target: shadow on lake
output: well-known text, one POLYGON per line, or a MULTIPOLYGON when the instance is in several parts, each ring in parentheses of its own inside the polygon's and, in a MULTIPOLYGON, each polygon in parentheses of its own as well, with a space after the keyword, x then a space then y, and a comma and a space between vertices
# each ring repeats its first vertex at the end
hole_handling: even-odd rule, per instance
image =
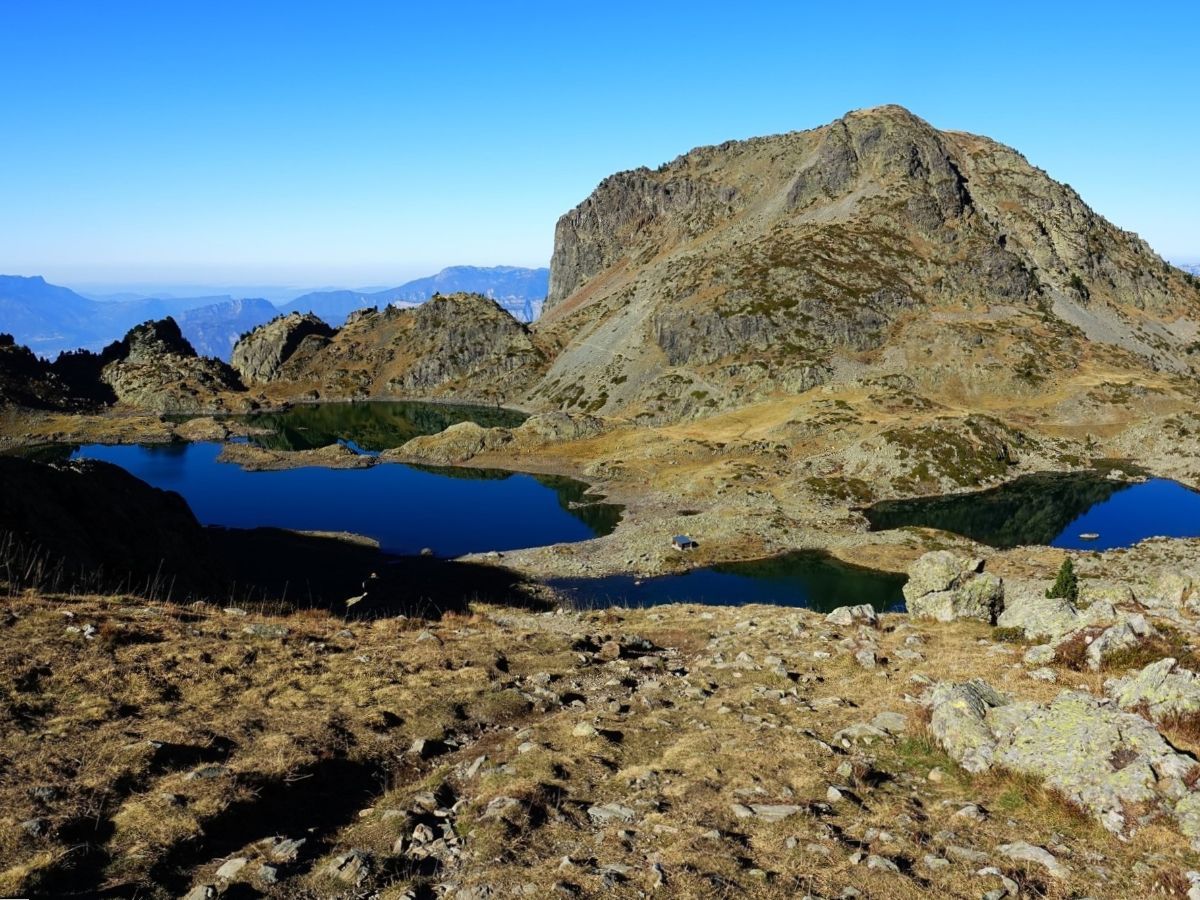
POLYGON ((766 559, 726 564, 692 570, 682 574, 641 579, 631 575, 618 575, 596 578, 553 579, 547 582, 577 608, 604 608, 609 606, 646 607, 676 602, 709 605, 740 605, 756 603, 809 608, 823 613, 844 605, 868 604, 881 611, 902 609, 903 604, 902 587, 906 579, 904 575, 850 565, 820 551, 798 551, 766 559))
POLYGON ((376 452, 400 446, 414 437, 439 433, 454 424, 470 421, 485 427, 517 427, 527 418, 526 414, 509 409, 476 405, 386 401, 363 401, 359 402, 302 404, 282 410, 233 417, 238 422, 266 433, 250 435, 251 442, 267 449, 289 451, 315 449, 339 442, 347 442, 365 451, 376 452))

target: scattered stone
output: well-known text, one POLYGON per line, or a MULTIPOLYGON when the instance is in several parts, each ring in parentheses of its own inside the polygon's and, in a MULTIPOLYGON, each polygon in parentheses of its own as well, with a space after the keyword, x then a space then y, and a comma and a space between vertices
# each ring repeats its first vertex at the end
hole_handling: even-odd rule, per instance
POLYGON ((614 802, 590 807, 587 811, 593 823, 597 825, 605 825, 615 822, 632 823, 638 818, 636 812, 629 807, 614 802))
POLYGON ((1023 659, 1025 664, 1036 667, 1045 666, 1051 663, 1055 656, 1055 647, 1051 644, 1041 644, 1029 648, 1025 653, 1023 659))
POLYGON ((243 632, 252 636, 267 639, 281 639, 286 637, 289 633, 289 629, 285 626, 279 624, 259 623, 253 623, 244 627, 243 632))
POLYGON ((336 857, 321 870, 321 874, 350 885, 357 887, 362 885, 370 875, 371 866, 370 858, 364 851, 353 849, 336 857))
POLYGON ((1044 848, 1021 841, 1002 845, 996 848, 997 852, 1014 860, 1034 863, 1043 867, 1053 878, 1064 879, 1070 877, 1070 870, 1061 864, 1056 857, 1044 848))
POLYGON ((230 881, 236 878, 246 866, 250 860, 243 857, 234 857, 223 863, 216 871, 215 876, 218 880, 230 881))
POLYGON ((867 604, 851 606, 845 606, 836 608, 825 617, 825 621, 831 624, 844 627, 849 627, 860 624, 875 627, 878 623, 878 615, 874 608, 867 604))
POLYGON ((20 825, 21 829, 28 835, 35 838, 46 836, 51 828, 48 819, 38 817, 23 821, 20 825))

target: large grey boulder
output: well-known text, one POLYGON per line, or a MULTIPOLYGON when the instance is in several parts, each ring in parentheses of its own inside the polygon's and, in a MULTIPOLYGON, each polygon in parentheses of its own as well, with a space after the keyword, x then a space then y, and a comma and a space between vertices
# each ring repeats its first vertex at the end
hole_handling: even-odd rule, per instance
POLYGON ((1184 715, 1200 712, 1200 675, 1185 669, 1177 668, 1176 659, 1168 657, 1150 664, 1139 671, 1120 679, 1111 679, 1105 683, 1105 693, 1123 709, 1145 710, 1148 715, 1156 721, 1175 715, 1184 715))
POLYGON ((277 318, 245 335, 235 344, 230 362, 246 385, 268 382, 277 377, 282 367, 306 339, 323 343, 333 336, 334 330, 315 315, 294 312, 277 318))
POLYGON ((935 551, 925 554, 913 563, 909 570, 909 577, 903 589, 908 612, 914 616, 946 622, 961 618, 971 618, 993 623, 1004 605, 1004 587, 1001 579, 989 573, 981 573, 983 563, 981 559, 960 557, 948 551, 935 551))
POLYGON ((1030 583, 1015 588, 1011 585, 1006 591, 1003 610, 998 617, 996 624, 1002 627, 1021 629, 1027 638, 1034 639, 1040 638, 1052 640, 1076 630, 1083 624, 1079 612, 1071 602, 1064 598, 1048 598, 1038 585, 1030 583))
POLYGON ((1087 693, 1065 691, 1048 705, 1029 701, 1009 702, 980 680, 963 684, 941 683, 931 693, 931 733, 951 757, 973 773, 996 767, 1038 777, 1097 818, 1110 831, 1119 833, 1131 830, 1158 815, 1174 816, 1182 832, 1194 840, 1200 836, 1200 803, 1186 781, 1197 760, 1176 750, 1143 717, 1117 710, 1087 693))
POLYGON ((940 683, 933 688, 932 697, 930 732, 946 751, 966 770, 973 773, 985 771, 993 764, 995 741, 986 723, 987 712, 1008 702, 1006 698, 982 680, 977 679, 964 683, 940 683))

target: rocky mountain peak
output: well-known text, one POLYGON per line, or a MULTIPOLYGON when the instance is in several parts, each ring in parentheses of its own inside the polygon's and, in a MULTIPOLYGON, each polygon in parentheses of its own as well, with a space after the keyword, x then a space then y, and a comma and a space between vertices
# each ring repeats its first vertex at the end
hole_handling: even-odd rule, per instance
MULTIPOLYGON (((1186 371, 1185 343, 1200 300, 1182 273, 1165 263, 1142 240, 1097 216, 1069 186, 1057 183, 1015 151, 982 136, 939 130, 900 106, 884 106, 852 112, 816 129, 697 148, 654 170, 642 168, 611 176, 557 223, 549 295, 536 333, 564 349, 533 393, 536 402, 594 412, 637 411, 664 418, 694 415, 776 392, 802 390, 830 379, 836 371, 877 367, 884 351, 940 342, 932 323, 950 313, 979 319, 959 330, 987 331, 982 320, 999 315, 1024 334, 1036 324, 1046 335, 1004 343, 1000 367, 1016 391, 1015 375, 1071 358, 1079 338, 1135 355, 1147 367, 1186 371)), ((945 365, 970 372, 976 365, 964 347, 945 365)))

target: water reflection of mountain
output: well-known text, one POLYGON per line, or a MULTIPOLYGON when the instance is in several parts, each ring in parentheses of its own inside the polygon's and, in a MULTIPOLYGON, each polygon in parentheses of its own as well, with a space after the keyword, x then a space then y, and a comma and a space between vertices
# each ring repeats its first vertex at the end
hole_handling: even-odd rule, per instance
POLYGON ((297 405, 286 410, 246 415, 238 418, 242 423, 267 432, 253 437, 253 443, 272 450, 299 450, 314 449, 344 440, 352 441, 364 450, 377 451, 399 446, 414 437, 437 433, 452 425, 465 421, 472 421, 484 427, 517 427, 528 417, 524 413, 495 407, 387 401, 383 402, 329 403, 297 405))
POLYGON ((874 531, 910 526, 929 527, 956 533, 999 548, 1008 548, 1024 544, 1050 544, 1073 521, 1094 505, 1131 486, 1093 474, 1041 474, 1024 476, 997 488, 966 494, 879 502, 863 511, 874 531))

